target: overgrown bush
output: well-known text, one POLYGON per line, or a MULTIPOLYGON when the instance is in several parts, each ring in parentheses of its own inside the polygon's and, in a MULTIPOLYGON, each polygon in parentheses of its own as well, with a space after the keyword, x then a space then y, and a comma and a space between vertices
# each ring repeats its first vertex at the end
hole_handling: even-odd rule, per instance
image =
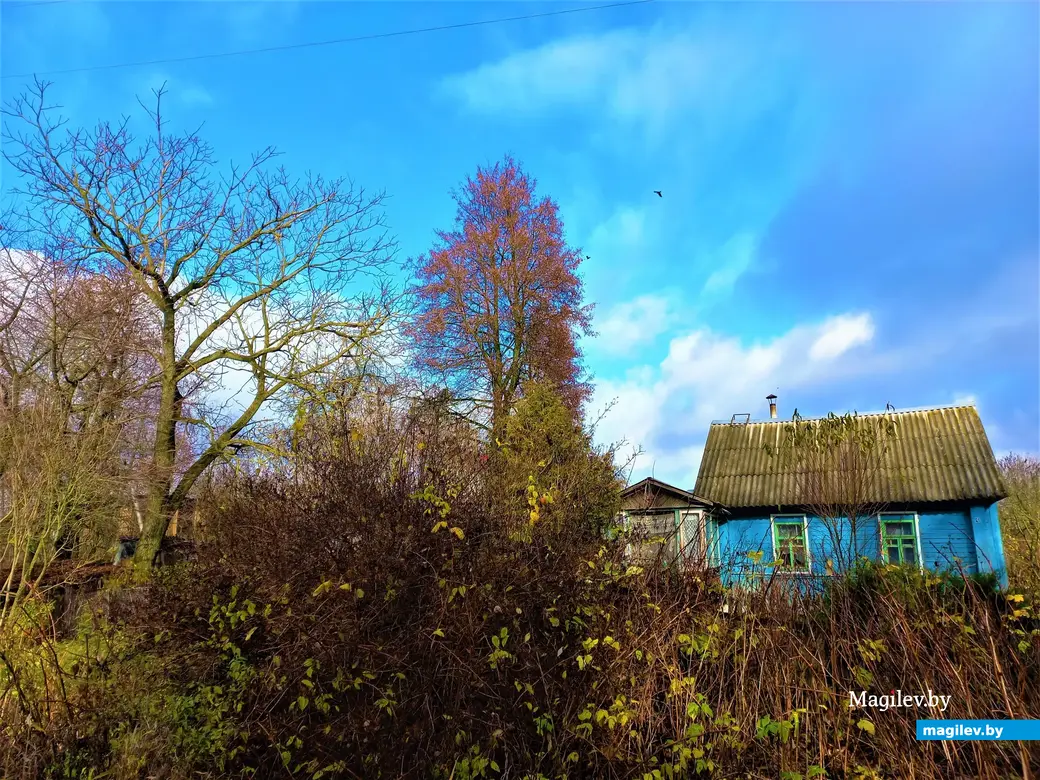
POLYGON ((1010 494, 999 505, 1000 520, 1007 562, 1009 579, 1011 586, 1040 596, 1040 458, 1012 454, 1001 459, 998 463, 1010 494))
POLYGON ((751 778, 1017 777, 1035 757, 1024 743, 915 741, 916 717, 1019 718, 1040 716, 1040 630, 1030 602, 948 576, 915 575, 890 567, 867 567, 816 596, 767 599, 759 593, 728 594, 711 571, 645 571, 624 559, 624 538, 608 542, 564 494, 544 502, 549 486, 505 495, 488 450, 434 412, 403 417, 386 412, 346 419, 297 444, 297 463, 287 473, 228 478, 207 497, 204 513, 208 539, 195 562, 165 569, 145 586, 112 590, 94 630, 85 630, 59 661, 68 707, 28 726, 15 712, 2 722, 4 776, 121 777, 751 778), (893 691, 950 695, 947 712, 850 710, 849 691, 893 691))

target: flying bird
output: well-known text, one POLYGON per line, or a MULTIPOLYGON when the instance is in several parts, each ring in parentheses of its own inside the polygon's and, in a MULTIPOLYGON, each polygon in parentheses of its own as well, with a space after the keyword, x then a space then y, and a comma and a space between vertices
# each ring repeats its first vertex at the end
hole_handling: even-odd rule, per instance
POLYGON ((589 255, 585 255, 585 259, 588 260, 592 259, 591 258, 589 255))
POLYGON ((663 197, 662 192, 658 190, 655 190, 654 193, 659 197, 663 197))

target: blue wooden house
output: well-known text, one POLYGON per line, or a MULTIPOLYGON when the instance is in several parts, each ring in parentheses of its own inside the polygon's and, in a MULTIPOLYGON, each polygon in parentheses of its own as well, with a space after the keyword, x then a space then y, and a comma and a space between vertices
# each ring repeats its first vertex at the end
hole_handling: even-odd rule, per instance
MULTIPOLYGON (((726 581, 738 583, 770 561, 776 571, 807 580, 838 572, 860 557, 930 569, 956 568, 966 573, 995 572, 1006 587, 1005 561, 996 503, 1007 494, 979 414, 973 406, 954 406, 856 416, 865 425, 882 418, 890 424, 891 437, 877 458, 871 476, 857 487, 846 473, 813 474, 796 460, 775 457, 776 449, 791 432, 791 423, 781 420, 716 422, 710 427, 695 487, 691 493, 657 483, 655 492, 669 497, 676 526, 672 560, 721 566, 726 581), (855 498, 833 502, 829 510, 820 510, 818 485, 829 479, 855 498), (851 522, 840 509, 847 504, 855 518, 851 522)), ((624 494, 628 519, 637 519, 660 504, 640 509, 638 496, 646 492, 645 480, 624 494)))

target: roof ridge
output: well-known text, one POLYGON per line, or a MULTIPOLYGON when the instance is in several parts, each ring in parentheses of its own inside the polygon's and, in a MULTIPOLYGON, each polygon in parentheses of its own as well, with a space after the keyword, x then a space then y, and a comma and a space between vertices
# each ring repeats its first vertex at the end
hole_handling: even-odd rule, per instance
MULTIPOLYGON (((837 415, 852 414, 858 417, 895 415, 935 411, 940 411, 948 409, 973 409, 978 412, 976 404, 949 404, 929 406, 910 407, 899 409, 877 410, 859 412, 854 410, 837 415)), ((750 420, 746 422, 735 422, 723 419, 711 421, 710 425, 730 425, 742 427, 750 425, 773 425, 793 422, 793 418, 783 419, 750 420)), ((801 422, 826 419, 826 415, 809 417, 799 417, 801 422)))

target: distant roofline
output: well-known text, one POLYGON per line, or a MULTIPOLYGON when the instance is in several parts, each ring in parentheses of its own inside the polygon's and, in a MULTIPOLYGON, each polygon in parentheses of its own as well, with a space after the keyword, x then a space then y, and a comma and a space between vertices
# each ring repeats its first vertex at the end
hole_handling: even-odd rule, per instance
POLYGON ((622 489, 621 493, 622 497, 636 493, 638 489, 652 486, 660 490, 671 493, 696 503, 701 503, 705 505, 712 505, 715 503, 696 495, 691 491, 683 489, 665 482, 654 477, 646 477, 622 489))
MULTIPOLYGON (((935 405, 863 412, 854 412, 859 417, 893 415, 947 409, 973 408, 977 409, 975 404, 944 404, 935 405)), ((781 419, 768 419, 753 419, 746 422, 733 422, 729 420, 712 420, 710 425, 725 425, 744 426, 754 424, 776 424, 793 422, 791 418, 781 419)), ((801 417, 801 421, 805 421, 825 419, 825 415, 815 417, 801 417)), ((737 414, 742 415, 747 413, 742 412, 737 414)))

